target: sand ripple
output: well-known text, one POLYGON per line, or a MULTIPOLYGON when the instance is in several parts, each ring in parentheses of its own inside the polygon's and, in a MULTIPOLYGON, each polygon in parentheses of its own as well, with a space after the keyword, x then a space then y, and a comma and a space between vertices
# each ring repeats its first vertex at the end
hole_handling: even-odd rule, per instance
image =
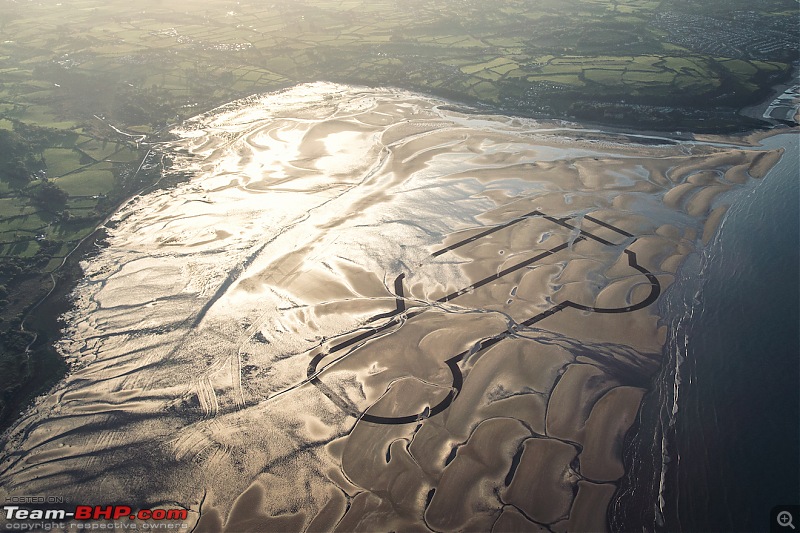
POLYGON ((185 506, 198 531, 546 530, 604 529, 607 505, 624 470, 620 446, 659 362, 664 335, 654 300, 670 283, 683 258, 707 240, 725 212, 725 195, 764 175, 779 153, 708 146, 639 146, 572 140, 564 133, 546 133, 534 121, 457 113, 432 100, 403 92, 315 84, 235 102, 187 122, 173 146, 176 169, 193 175, 189 182, 139 198, 122 209, 107 248, 87 264, 59 347, 74 370, 11 429, 0 470, 0 495, 60 494, 80 503, 185 506))

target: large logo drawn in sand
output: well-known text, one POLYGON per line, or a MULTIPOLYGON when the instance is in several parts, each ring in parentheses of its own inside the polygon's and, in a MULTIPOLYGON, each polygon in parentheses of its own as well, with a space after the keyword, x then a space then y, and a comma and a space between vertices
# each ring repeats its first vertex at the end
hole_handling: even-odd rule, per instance
MULTIPOLYGON (((474 346, 443 361, 452 373, 452 386, 447 396, 432 407, 426 407, 423 411, 403 416, 381 416, 359 411, 322 381, 322 375, 337 362, 349 355, 351 351, 337 357, 323 366, 319 366, 325 359, 340 353, 349 348, 357 350, 359 345, 416 316, 428 311, 428 307, 407 310, 404 299, 403 280, 406 275, 400 274, 395 280, 396 307, 394 311, 373 316, 367 323, 385 320, 382 325, 372 327, 356 336, 331 344, 329 348, 315 355, 307 367, 307 382, 313 384, 335 404, 347 414, 363 421, 379 424, 410 424, 438 415, 449 407, 461 391, 464 379, 460 363, 466 356, 479 354, 504 339, 516 334, 521 330, 563 310, 571 309, 595 313, 627 313, 644 308, 656 301, 660 294, 661 288, 659 281, 650 271, 638 264, 636 254, 629 248, 636 240, 632 234, 608 223, 584 214, 584 218, 627 239, 633 239, 624 250, 629 266, 645 276, 650 288, 649 294, 639 302, 621 307, 610 308, 587 306, 567 299, 493 336, 476 342, 474 346)), ((578 216, 572 215, 560 218, 550 216, 537 209, 528 213, 434 252, 433 257, 440 256, 532 217, 539 217, 578 234, 572 241, 558 245, 463 288, 439 298, 435 303, 446 303, 560 252, 581 241, 590 240, 605 246, 621 246, 568 222, 578 216)))

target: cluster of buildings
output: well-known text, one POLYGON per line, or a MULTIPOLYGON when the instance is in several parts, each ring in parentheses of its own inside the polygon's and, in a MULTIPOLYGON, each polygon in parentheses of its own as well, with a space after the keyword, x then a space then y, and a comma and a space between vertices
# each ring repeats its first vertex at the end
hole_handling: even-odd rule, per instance
POLYGON ((729 14, 730 18, 722 19, 707 16, 673 12, 663 12, 655 15, 655 25, 669 33, 668 41, 698 53, 708 54, 714 56, 745 59, 789 61, 795 58, 783 56, 795 49, 799 34, 795 17, 771 17, 750 11, 746 12, 739 11, 729 14))
POLYGON ((764 118, 779 120, 797 124, 800 113, 800 85, 796 85, 788 89, 771 103, 767 108, 763 114, 764 118))

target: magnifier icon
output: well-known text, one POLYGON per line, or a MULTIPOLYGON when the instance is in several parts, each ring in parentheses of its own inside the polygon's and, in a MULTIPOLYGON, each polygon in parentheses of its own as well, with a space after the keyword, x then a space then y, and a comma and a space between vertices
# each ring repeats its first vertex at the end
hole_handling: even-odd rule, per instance
POLYGON ((797 529, 793 524, 793 518, 792 514, 788 511, 783 511, 777 514, 777 521, 780 526, 785 527, 789 527, 793 530, 797 529))

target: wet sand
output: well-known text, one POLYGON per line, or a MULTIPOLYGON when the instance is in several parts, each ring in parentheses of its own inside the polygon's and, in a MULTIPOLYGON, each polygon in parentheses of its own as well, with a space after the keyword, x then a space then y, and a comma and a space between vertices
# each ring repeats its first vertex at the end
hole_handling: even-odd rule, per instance
POLYGON ((197 531, 430 531, 597 531, 605 528, 607 506, 624 471, 620 447, 660 361, 665 332, 657 302, 686 255, 704 245, 721 222, 730 194, 763 176, 781 154, 731 146, 622 144, 543 132, 537 122, 498 116, 462 115, 433 100, 404 92, 315 84, 229 104, 189 121, 176 134, 175 168, 195 176, 185 184, 137 198, 121 210, 107 248, 87 264, 59 349, 72 366, 71 374, 12 427, 0 467, 0 496, 46 494, 97 505, 115 502, 186 508, 197 531))

